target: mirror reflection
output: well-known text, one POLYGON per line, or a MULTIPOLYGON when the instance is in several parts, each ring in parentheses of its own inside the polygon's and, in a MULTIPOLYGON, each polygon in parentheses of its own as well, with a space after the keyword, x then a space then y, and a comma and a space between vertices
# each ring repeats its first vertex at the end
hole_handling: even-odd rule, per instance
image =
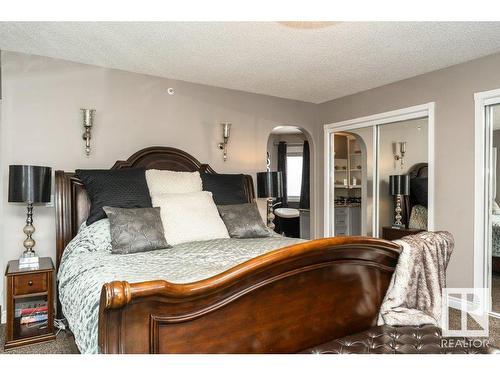
POLYGON ((379 183, 379 236, 385 238, 392 229, 406 230, 410 232, 416 232, 427 229, 428 219, 427 209, 428 205, 428 181, 427 177, 428 157, 428 118, 405 121, 379 125, 378 179, 379 183), (396 220, 398 206, 401 214, 400 220, 396 220))
POLYGON ((331 234, 337 236, 352 236, 359 235, 381 237, 389 240, 393 240, 428 229, 428 117, 416 119, 364 127, 336 132, 331 135, 330 144, 331 187, 330 200, 331 234))
POLYGON ((500 106, 499 104, 487 107, 486 112, 486 119, 490 122, 489 126, 493 133, 492 140, 492 148, 490 151, 492 162, 492 176, 491 201, 490 205, 491 209, 490 217, 491 223, 491 284, 492 312, 500 313, 500 208, 498 203, 500 200, 500 185, 498 182, 498 177, 500 174, 500 165, 498 161, 498 149, 500 149, 500 106))

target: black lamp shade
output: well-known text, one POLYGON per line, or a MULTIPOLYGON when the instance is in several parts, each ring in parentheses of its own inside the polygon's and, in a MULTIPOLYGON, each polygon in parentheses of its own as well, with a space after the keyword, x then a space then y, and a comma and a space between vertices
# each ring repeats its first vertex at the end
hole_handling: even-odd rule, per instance
POLYGON ((409 175, 390 175, 389 178, 390 195, 409 195, 410 191, 410 182, 409 175))
POLYGON ((9 165, 9 182, 8 201, 11 202, 38 203, 45 203, 50 202, 51 196, 51 167, 20 165, 9 165))
POLYGON ((273 172, 267 171, 269 172, 257 172, 257 190, 259 198, 281 198, 283 195, 283 187, 282 172, 273 171, 273 172))

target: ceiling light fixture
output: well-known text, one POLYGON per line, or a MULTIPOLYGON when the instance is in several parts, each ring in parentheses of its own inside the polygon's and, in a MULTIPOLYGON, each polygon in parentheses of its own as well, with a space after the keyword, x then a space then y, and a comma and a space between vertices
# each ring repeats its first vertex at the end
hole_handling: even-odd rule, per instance
POLYGON ((278 23, 282 25, 290 28, 301 29, 316 29, 328 27, 336 24, 340 22, 330 21, 279 21, 278 23))

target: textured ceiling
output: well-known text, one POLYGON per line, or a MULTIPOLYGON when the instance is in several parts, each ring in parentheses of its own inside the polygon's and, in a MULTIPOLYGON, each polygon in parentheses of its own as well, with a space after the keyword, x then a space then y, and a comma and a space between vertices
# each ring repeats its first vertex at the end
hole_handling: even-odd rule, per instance
POLYGON ((35 23, 0 22, 0 48, 124 70, 228 88, 318 103, 372 88, 487 55, 500 51, 500 22, 480 23, 381 22, 365 23, 339 22, 323 28, 292 28, 277 22, 235 22, 97 23, 77 23, 57 22, 35 23))

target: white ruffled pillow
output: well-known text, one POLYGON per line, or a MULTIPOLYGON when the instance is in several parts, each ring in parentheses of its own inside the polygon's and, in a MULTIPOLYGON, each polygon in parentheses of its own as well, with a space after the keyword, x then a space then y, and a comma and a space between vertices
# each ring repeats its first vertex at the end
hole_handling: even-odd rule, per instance
POLYGON ((151 197, 162 194, 180 194, 196 192, 202 192, 202 181, 199 172, 180 172, 164 170, 148 169, 145 173, 147 183, 151 197))
POLYGON ((212 193, 207 191, 202 191, 193 193, 179 194, 168 194, 152 195, 152 203, 154 207, 160 207, 160 214, 164 229, 165 238, 169 244, 174 245, 186 242, 209 240, 223 238, 229 238, 229 234, 225 225, 219 214, 212 197, 212 193))

